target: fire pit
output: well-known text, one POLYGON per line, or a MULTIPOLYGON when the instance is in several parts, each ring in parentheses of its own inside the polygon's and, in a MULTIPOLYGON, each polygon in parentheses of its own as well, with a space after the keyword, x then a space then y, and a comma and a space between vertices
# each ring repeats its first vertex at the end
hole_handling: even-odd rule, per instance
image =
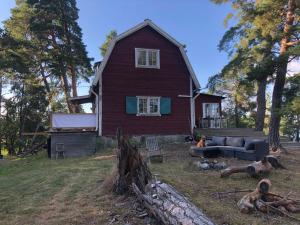
POLYGON ((204 160, 194 162, 194 165, 201 170, 221 170, 227 168, 227 166, 225 162, 218 162, 217 160, 213 160, 203 159, 204 160))

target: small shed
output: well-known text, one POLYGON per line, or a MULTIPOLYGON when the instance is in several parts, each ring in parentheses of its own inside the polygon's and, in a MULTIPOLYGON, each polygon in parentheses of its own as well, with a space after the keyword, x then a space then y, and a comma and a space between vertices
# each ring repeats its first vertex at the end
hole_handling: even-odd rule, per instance
POLYGON ((91 155, 95 153, 96 149, 97 130, 96 121, 96 114, 74 114, 54 113, 51 115, 50 144, 50 157, 56 159, 54 158, 69 157, 75 157, 91 155))

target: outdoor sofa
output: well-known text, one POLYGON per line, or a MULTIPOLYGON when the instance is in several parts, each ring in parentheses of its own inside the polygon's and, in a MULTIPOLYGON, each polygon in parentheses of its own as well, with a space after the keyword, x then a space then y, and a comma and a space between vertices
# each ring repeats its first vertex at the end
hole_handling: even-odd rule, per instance
POLYGON ((267 141, 261 139, 246 137, 221 137, 213 136, 211 141, 207 141, 206 146, 201 148, 194 146, 190 147, 190 155, 197 157, 201 156, 206 157, 215 157, 220 156, 229 157, 233 157, 244 160, 259 161, 265 156, 269 154, 269 145, 267 141))

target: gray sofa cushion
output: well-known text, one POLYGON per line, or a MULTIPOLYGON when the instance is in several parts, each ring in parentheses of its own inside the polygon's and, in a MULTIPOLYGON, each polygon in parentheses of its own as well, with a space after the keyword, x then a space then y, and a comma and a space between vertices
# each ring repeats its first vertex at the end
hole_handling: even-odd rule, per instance
POLYGON ((212 138, 212 142, 216 143, 217 146, 224 146, 225 144, 225 142, 226 138, 224 137, 219 137, 213 136, 212 138))
POLYGON ((211 140, 207 140, 206 142, 206 146, 217 146, 217 144, 211 140))
POLYGON ((245 144, 244 146, 246 150, 254 150, 255 146, 255 143, 260 142, 265 142, 264 140, 251 138, 247 138, 246 140, 245 138, 245 144))
POLYGON ((240 137, 227 137, 226 140, 226 145, 228 146, 239 147, 243 147, 244 145, 244 138, 240 137))

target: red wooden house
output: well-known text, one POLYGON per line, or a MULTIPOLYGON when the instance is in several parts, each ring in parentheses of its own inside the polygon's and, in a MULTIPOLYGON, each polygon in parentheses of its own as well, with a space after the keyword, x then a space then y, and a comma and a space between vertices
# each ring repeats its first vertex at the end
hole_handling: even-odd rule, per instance
POLYGON ((90 101, 94 102, 97 123, 96 127, 100 136, 110 136, 115 135, 117 127, 122 127, 125 134, 133 135, 176 135, 180 134, 185 135, 191 134, 195 126, 200 124, 200 117, 207 116, 220 116, 220 108, 221 98, 218 96, 207 95, 199 93, 200 85, 186 54, 184 46, 149 20, 145 20, 144 22, 121 34, 111 41, 110 46, 101 64, 97 67, 94 81, 91 88, 90 95, 74 98, 72 100, 79 103, 84 103, 90 101), (219 107, 213 115, 208 115, 209 111, 208 107, 217 107, 214 105, 204 105, 209 103, 218 103, 219 107), (203 111, 202 106, 204 106, 206 111, 203 111))

